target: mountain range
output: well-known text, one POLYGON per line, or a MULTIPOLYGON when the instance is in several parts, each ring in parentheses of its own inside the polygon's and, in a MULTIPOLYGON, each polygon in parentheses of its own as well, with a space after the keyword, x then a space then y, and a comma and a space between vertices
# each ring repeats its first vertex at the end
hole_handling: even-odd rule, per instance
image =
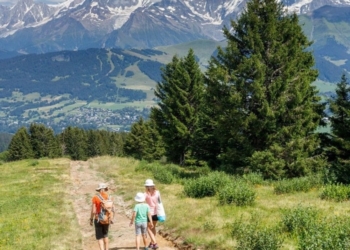
MULTIPOLYGON (((29 0, 20 0, 13 6, 0 6, 0 131, 13 132, 19 127, 34 122, 40 122, 52 127, 59 132, 67 126, 75 125, 90 128, 104 128, 116 130, 126 130, 141 116, 147 117, 149 108, 154 105, 153 92, 156 82, 160 80, 160 68, 170 61, 173 55, 185 56, 189 48, 193 49, 203 70, 210 57, 216 53, 217 46, 225 46, 225 40, 221 33, 223 25, 229 25, 231 19, 236 19, 246 6, 247 0, 77 0, 69 0, 60 4, 50 5, 29 0)), ((326 83, 322 85, 321 95, 329 95, 334 89, 334 83, 339 81, 342 73, 350 73, 350 0, 284 0, 286 12, 298 12, 300 22, 306 35, 313 43, 310 49, 313 51, 319 75, 318 80, 326 83)))
MULTIPOLYGON (((43 53, 64 50, 79 50, 91 48, 151 48, 187 42, 200 39, 206 39, 223 40, 222 27, 230 24, 230 19, 235 19, 244 9, 248 0, 67 0, 62 3, 51 5, 31 0, 20 0, 13 6, 0 6, 0 48, 9 53, 43 53)), ((315 10, 323 6, 350 7, 350 0, 283 0, 287 12, 309 15, 315 10)))

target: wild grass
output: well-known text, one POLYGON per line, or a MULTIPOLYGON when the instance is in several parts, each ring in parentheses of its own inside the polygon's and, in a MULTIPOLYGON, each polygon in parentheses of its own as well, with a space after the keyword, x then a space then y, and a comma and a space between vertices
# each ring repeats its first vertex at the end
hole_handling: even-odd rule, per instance
POLYGON ((65 159, 56 159, 54 160, 28 160, 2 164, 1 166, 0 187, 1 194, 0 203, 0 249, 5 250, 22 249, 20 250, 45 249, 81 249, 81 237, 76 229, 77 223, 70 200, 70 194, 66 194, 66 187, 69 182, 69 160, 65 159))
POLYGON ((219 196, 220 190, 212 197, 193 198, 186 195, 185 189, 186 183, 203 178, 206 172, 197 175, 193 169, 179 169, 174 165, 165 165, 158 163, 139 162, 134 159, 101 157, 89 160, 90 164, 109 176, 118 186, 116 192, 120 194, 131 204, 135 193, 144 190, 144 181, 148 178, 153 179, 161 193, 167 215, 167 220, 160 224, 164 230, 168 230, 188 243, 195 245, 201 249, 315 249, 348 249, 346 248, 336 248, 337 244, 342 247, 347 247, 348 242, 344 237, 349 231, 350 226, 346 226, 344 222, 348 222, 350 208, 348 200, 341 202, 331 199, 322 199, 321 197, 324 187, 319 184, 317 176, 308 180, 312 183, 305 189, 299 189, 300 185, 305 184, 306 179, 291 182, 293 192, 286 192, 276 193, 275 186, 279 183, 263 181, 258 174, 249 175, 235 181, 245 183, 254 194, 254 203, 241 206, 234 203, 220 203, 219 196), (173 174, 172 183, 164 183, 156 178, 154 169, 162 168, 168 169, 168 173, 173 174), (307 231, 293 229, 305 224, 309 219, 310 221, 307 231), (317 211, 316 223, 312 223, 314 215, 313 211, 317 211), (316 248, 311 244, 313 240, 317 240, 316 248), (334 238, 332 242, 328 237, 334 238), (338 230, 343 226, 344 230, 338 230))
MULTIPOLYGON (((105 157, 97 157, 87 161, 91 168, 98 170, 101 179, 115 182, 115 193, 124 197, 127 211, 133 209, 135 193, 144 191, 144 181, 149 178, 153 179, 161 193, 168 219, 163 223, 159 223, 159 228, 168 231, 173 235, 201 249, 213 249, 217 250, 238 249, 349 249, 350 219, 349 215, 350 209, 348 198, 337 200, 333 197, 342 197, 347 190, 329 184, 320 186, 317 180, 311 188, 303 189, 294 188, 306 183, 304 179, 290 182, 286 189, 293 192, 276 192, 275 188, 279 182, 269 182, 262 180, 260 174, 249 174, 240 178, 214 173, 209 174, 205 167, 197 171, 193 168, 181 168, 175 165, 141 162, 131 158, 105 157), (185 191, 186 183, 203 178, 208 176, 216 182, 216 186, 211 188, 217 189, 214 195, 197 198, 189 197, 185 191), (235 187, 244 187, 243 191, 252 191, 245 197, 254 197, 254 202, 241 205, 234 202, 220 202, 220 191, 228 187, 224 182, 230 182, 234 188, 226 190, 227 197, 240 198, 241 192, 235 193, 235 187), (172 175, 170 183, 168 175, 172 175)), ((1 164, 0 189, 2 195, 0 199, 0 249, 81 249, 81 236, 76 228, 77 224, 73 210, 71 194, 64 193, 69 182, 69 159, 46 160, 42 159, 1 164)))

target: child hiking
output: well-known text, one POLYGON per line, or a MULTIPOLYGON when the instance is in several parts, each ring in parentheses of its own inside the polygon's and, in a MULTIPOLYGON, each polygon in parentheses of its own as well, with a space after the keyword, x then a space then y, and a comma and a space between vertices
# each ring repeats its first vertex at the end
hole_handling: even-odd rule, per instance
MULTIPOLYGON (((130 226, 132 226, 135 222, 136 248, 138 250, 140 250, 140 245, 141 235, 142 237, 144 246, 144 250, 148 250, 146 238, 147 238, 147 226, 148 228, 147 222, 149 219, 150 223, 150 227, 153 227, 153 225, 149 206, 145 203, 145 197, 144 193, 137 193, 135 197, 135 201, 138 202, 135 206, 133 212, 132 217, 130 222, 130 226)), ((153 233, 149 233, 149 237, 150 236, 152 241, 156 243, 155 237, 153 233)))
POLYGON ((109 224, 112 223, 112 219, 114 212, 113 204, 111 204, 111 211, 105 211, 104 204, 105 206, 106 200, 110 202, 110 198, 108 192, 108 186, 104 183, 100 183, 96 189, 97 193, 92 199, 92 203, 90 219, 90 226, 94 225, 95 229, 95 234, 100 250, 108 250, 109 248, 108 234, 109 228, 109 224))

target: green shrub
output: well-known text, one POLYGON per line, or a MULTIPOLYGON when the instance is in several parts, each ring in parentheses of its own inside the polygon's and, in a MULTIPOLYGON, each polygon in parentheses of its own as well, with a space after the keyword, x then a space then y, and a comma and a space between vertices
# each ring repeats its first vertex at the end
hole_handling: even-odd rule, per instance
POLYGON ((135 171, 145 171, 152 172, 154 179, 155 179, 161 183, 167 184, 171 184, 173 181, 180 177, 182 171, 180 167, 176 165, 170 164, 166 164, 166 165, 156 162, 139 161, 141 162, 136 166, 135 171))
POLYGON ((311 175, 311 176, 295 178, 291 179, 284 179, 276 182, 274 189, 274 192, 277 194, 293 193, 298 192, 307 192, 311 190, 313 188, 317 188, 321 186, 323 182, 322 177, 321 175, 311 175))
POLYGON ((249 185, 245 182, 243 180, 237 179, 237 180, 223 187, 223 188, 219 190, 218 194, 219 204, 221 205, 230 204, 234 204, 238 206, 246 206, 251 205, 254 203, 256 194, 255 193, 249 185))
POLYGON ((223 187, 227 185, 231 182, 232 182, 232 178, 228 175, 222 172, 212 172, 205 176, 202 176, 196 179, 189 179, 185 181, 184 186, 184 193, 189 197, 198 198, 209 197, 213 196, 223 187))
POLYGON ((331 185, 326 185, 323 189, 321 195, 320 194, 321 199, 332 200, 339 202, 344 201, 349 199, 350 191, 350 190, 349 186, 346 186, 342 184, 329 184, 331 185))
POLYGON ((171 169, 166 168, 166 166, 164 167, 158 167, 152 171, 153 173, 154 178, 161 183, 166 184, 171 184, 175 178, 175 177, 171 171, 171 169))
POLYGON ((321 249, 323 250, 346 249, 350 249, 350 238, 349 240, 350 229, 349 218, 333 218, 326 221, 321 221, 315 224, 307 230, 302 231, 298 238, 298 249, 304 249, 317 250, 321 249))
POLYGON ((140 161, 138 165, 135 168, 136 173, 138 171, 152 171, 152 170, 154 167, 154 163, 149 163, 149 162, 142 160, 144 161, 140 161))
POLYGON ((245 181, 253 185, 261 185, 265 183, 265 179, 264 181, 263 177, 261 173, 257 173, 251 172, 253 173, 244 174, 242 177, 245 181))
POLYGON ((237 241, 237 245, 236 249, 241 250, 263 249, 268 250, 274 250, 281 249, 283 242, 283 238, 280 233, 280 230, 276 227, 266 228, 268 227, 262 227, 259 223, 259 218, 251 219, 250 223, 242 221, 242 219, 232 224, 231 236, 237 241))
POLYGON ((302 231, 307 230, 315 224, 316 224, 319 217, 319 212, 315 209, 310 207, 306 207, 298 206, 298 207, 290 209, 286 209, 282 211, 282 218, 281 222, 282 226, 285 230, 286 231, 290 233, 295 233, 297 234, 302 231))

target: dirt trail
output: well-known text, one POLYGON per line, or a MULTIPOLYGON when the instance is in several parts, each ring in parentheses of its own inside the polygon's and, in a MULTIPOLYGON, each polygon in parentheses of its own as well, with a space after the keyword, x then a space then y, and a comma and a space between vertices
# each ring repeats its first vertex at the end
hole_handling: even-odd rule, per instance
MULTIPOLYGON (((76 201, 74 205, 75 212, 79 223, 79 228, 83 237, 82 242, 82 250, 98 250, 99 248, 94 233, 94 229, 89 223, 92 196, 95 194, 95 189, 100 182, 106 182, 105 180, 101 179, 99 174, 89 166, 88 162, 80 161, 72 161, 70 165, 71 167, 71 178, 73 186, 73 190, 76 201)), ((112 192, 114 184, 109 182, 110 191, 108 192, 114 197, 116 209, 115 223, 110 226, 109 237, 109 243, 110 241, 109 249, 114 250, 119 250, 136 249, 135 242, 134 227, 129 227, 131 211, 130 208, 126 208, 123 198, 112 192)), ((161 236, 157 234, 157 242, 161 250, 175 250, 177 249, 172 242, 165 239, 161 236)))

